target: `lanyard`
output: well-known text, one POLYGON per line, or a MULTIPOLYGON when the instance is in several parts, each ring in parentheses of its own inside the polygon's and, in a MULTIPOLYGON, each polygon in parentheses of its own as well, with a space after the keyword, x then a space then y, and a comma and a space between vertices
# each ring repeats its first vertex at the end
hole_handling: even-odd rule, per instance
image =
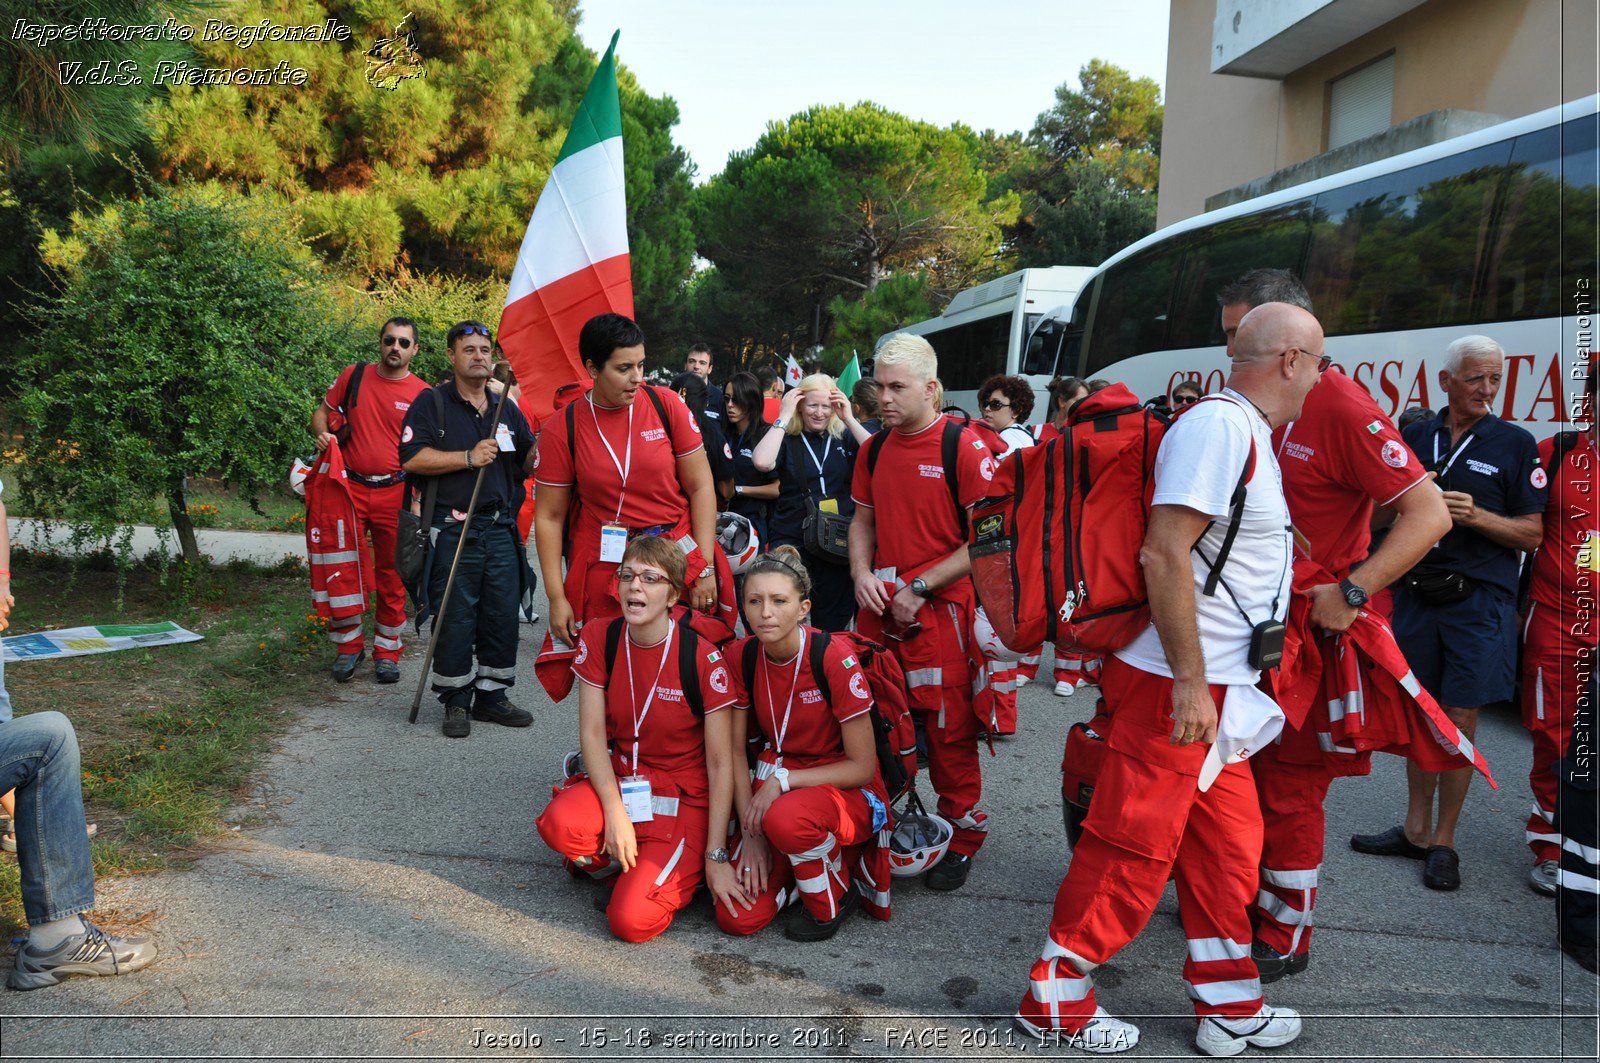
POLYGON ((633 734, 631 769, 636 775, 638 768, 639 742, 640 730, 651 708, 655 694, 669 656, 675 631, 675 621, 669 621, 669 631, 665 641, 662 645, 662 657, 656 676, 644 701, 642 710, 638 708, 637 690, 634 679, 631 656, 632 638, 624 633, 626 662, 632 699, 633 723, 634 727, 633 734))
MULTIPOLYGON (((805 654, 806 632, 802 627, 800 646, 795 658, 795 665, 785 710, 781 724, 777 727, 774 742, 777 764, 781 765, 782 757, 782 744, 787 733, 794 699, 798 684, 798 676, 805 654)), ((762 655, 763 675, 770 711, 776 724, 775 700, 770 683, 770 667, 764 653, 762 655)))
POLYGON ((633 421, 634 405, 628 406, 628 419, 627 440, 624 459, 619 461, 615 451, 604 435, 599 424, 594 402, 591 396, 589 403, 597 434, 619 475, 619 498, 614 521, 620 522, 627 477, 631 466, 631 453, 633 438, 633 421))
POLYGON ((803 432, 800 437, 805 446, 807 452, 819 474, 819 491, 821 498, 828 498, 825 476, 824 467, 830 455, 833 442, 831 435, 827 439, 823 455, 819 461, 810 443, 803 432))
POLYGON ((1443 467, 1438 469, 1438 463, 1440 459, 1439 437, 1436 431, 1433 438, 1433 462, 1435 466, 1436 480, 1441 483, 1457 459, 1467 448, 1474 437, 1474 433, 1470 432, 1463 438, 1461 442, 1450 454, 1443 467))

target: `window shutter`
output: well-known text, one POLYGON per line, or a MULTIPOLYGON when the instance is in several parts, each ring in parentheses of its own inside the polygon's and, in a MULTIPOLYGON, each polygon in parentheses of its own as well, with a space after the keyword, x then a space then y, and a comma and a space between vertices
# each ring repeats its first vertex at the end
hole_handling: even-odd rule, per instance
POLYGON ((1330 86, 1328 150, 1332 150, 1390 128, 1393 108, 1394 66, 1395 56, 1390 54, 1332 82, 1330 86))

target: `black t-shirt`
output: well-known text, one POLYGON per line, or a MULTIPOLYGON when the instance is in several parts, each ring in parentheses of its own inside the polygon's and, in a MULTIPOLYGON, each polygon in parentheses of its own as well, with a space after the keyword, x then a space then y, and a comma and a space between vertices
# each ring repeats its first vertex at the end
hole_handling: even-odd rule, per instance
POLYGON ((771 522, 771 534, 774 539, 800 539, 807 510, 806 497, 817 503, 829 498, 836 500, 840 515, 851 516, 854 506, 850 491, 856 449, 853 439, 848 433, 837 439, 825 433, 804 432, 796 436, 785 435, 775 469, 780 483, 780 491, 771 522))
MULTIPOLYGON (((1477 507, 1510 518, 1544 511, 1548 499, 1547 474, 1540 466, 1536 444, 1530 432, 1487 414, 1452 446, 1451 433, 1440 417, 1412 424, 1401 435, 1426 470, 1438 473, 1440 490, 1464 492, 1472 496, 1477 507)), ((1517 592, 1519 553, 1471 529, 1453 527, 1416 567, 1418 571, 1457 572, 1512 597, 1517 592)))
MULTIPOLYGON (((758 470, 753 463, 753 450, 770 427, 764 422, 750 421, 744 433, 734 436, 734 428, 729 424, 729 445, 735 485, 746 487, 761 486, 775 482, 778 478, 777 473, 758 470)), ((729 504, 729 509, 759 522, 760 529, 765 531, 773 506, 769 500, 750 498, 736 495, 729 504)))
MULTIPOLYGON (((481 414, 473 404, 461 397, 453 378, 435 388, 443 397, 444 424, 438 423, 433 395, 425 391, 412 402, 400 434, 399 455, 402 466, 425 447, 461 454, 489 436, 497 398, 490 392, 486 409, 481 414)), ((515 511, 523 499, 525 477, 523 465, 535 442, 530 426, 514 401, 505 401, 500 411, 500 423, 512 449, 500 451, 497 459, 485 472, 476 507, 481 511, 498 507, 515 511)), ((439 475, 435 521, 464 518, 478 472, 466 466, 464 457, 460 470, 439 475)))

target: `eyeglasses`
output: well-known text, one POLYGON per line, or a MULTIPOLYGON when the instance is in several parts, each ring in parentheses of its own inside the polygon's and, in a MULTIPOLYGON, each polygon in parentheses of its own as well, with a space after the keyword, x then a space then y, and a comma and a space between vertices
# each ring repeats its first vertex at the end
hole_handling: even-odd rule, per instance
MULTIPOLYGON (((1331 367, 1333 358, 1325 353, 1318 356, 1317 370, 1319 375, 1324 373, 1331 367)), ((1301 348, 1295 347, 1289 347, 1280 353, 1279 357, 1283 357, 1293 352, 1310 353, 1301 348)))
POLYGON ((646 570, 618 569, 616 573, 616 578, 619 585, 627 585, 632 583, 636 580, 643 582, 646 587, 654 587, 670 582, 669 577, 662 573, 646 570))
POLYGON ((385 346, 396 346, 403 350, 410 349, 414 342, 409 338, 392 335, 386 335, 382 337, 381 343, 385 346))
POLYGON ((992 399, 982 405, 984 410, 991 412, 1009 408, 1011 404, 996 399, 992 399))
POLYGON ((1185 406, 1196 403, 1200 399, 1196 396, 1185 394, 1186 395, 1174 396, 1173 401, 1173 406, 1185 406))

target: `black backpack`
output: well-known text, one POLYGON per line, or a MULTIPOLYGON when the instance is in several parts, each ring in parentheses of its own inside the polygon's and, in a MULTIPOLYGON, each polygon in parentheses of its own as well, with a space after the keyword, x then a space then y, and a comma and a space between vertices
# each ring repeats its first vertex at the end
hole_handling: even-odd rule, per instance
MULTIPOLYGON (((698 683, 698 656, 700 649, 700 637, 687 622, 677 622, 678 668, 686 703, 697 719, 705 716, 703 692, 698 683)), ((625 635, 625 620, 619 616, 610 622, 606 634, 605 656, 608 679, 615 669, 615 663, 622 639, 625 635)))
POLYGON ((350 377, 347 381, 340 403, 335 409, 341 414, 342 424, 333 434, 341 447, 348 445, 352 430, 350 415, 356 404, 367 363, 356 363, 350 377))

